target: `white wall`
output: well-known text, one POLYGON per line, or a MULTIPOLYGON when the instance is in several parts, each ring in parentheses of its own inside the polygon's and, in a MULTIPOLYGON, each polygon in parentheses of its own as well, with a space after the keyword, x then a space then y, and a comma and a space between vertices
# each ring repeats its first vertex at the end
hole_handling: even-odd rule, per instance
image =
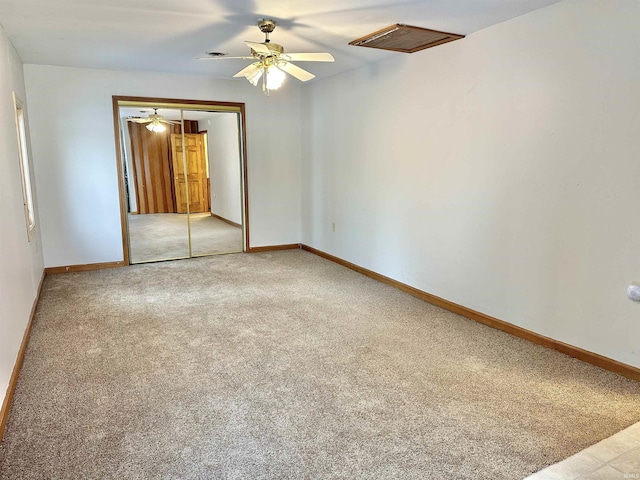
POLYGON ((37 199, 34 198, 36 214, 36 230, 31 242, 28 241, 24 212, 20 164, 12 92, 15 91, 20 98, 25 99, 25 92, 21 61, 0 26, 0 203, 0 405, 2 404, 17 357, 43 270, 43 262, 41 250, 40 228, 37 212, 37 199))
MULTIPOLYGON (((208 153, 210 168, 211 200, 211 212, 238 224, 242 223, 240 150, 239 135, 238 115, 234 113, 220 113, 211 116, 211 118, 200 122, 200 130, 207 130, 208 153)), ((297 243, 297 240, 288 243, 297 243)))
POLYGON ((286 87, 269 97, 243 80, 217 80, 204 77, 152 73, 105 71, 38 65, 25 65, 25 76, 31 121, 33 151, 41 208, 44 257, 46 266, 56 266, 117 261, 123 258, 121 235, 111 95, 119 95, 242 102, 246 103, 248 183, 251 246, 271 245, 297 242, 300 236, 300 130, 299 123, 300 89, 294 82, 288 82, 286 87), (270 134, 274 130, 289 141, 284 142, 270 134))
POLYGON ((466 39, 410 55, 405 55, 308 85, 303 90, 303 242, 352 262, 457 303, 564 342, 640 367, 640 306, 625 298, 626 285, 640 279, 640 44, 640 2, 629 0, 568 0, 470 35, 466 39))

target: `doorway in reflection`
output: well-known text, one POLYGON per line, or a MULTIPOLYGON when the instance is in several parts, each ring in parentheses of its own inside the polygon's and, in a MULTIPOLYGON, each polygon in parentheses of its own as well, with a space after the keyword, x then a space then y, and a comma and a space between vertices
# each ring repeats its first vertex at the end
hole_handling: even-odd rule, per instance
POLYGON ((122 181, 127 233, 128 263, 132 264, 219 254, 243 252, 245 248, 245 225, 246 198, 244 191, 242 113, 239 108, 229 111, 227 106, 220 110, 211 105, 183 105, 173 106, 159 101, 154 103, 119 100, 118 105, 122 181))

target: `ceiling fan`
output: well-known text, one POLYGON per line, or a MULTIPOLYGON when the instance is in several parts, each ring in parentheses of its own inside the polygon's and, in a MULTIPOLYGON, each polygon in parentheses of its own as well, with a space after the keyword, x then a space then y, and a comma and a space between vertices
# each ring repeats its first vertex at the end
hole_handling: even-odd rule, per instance
POLYGON ((156 133, 165 131, 166 127, 162 124, 180 124, 180 121, 175 121, 164 119, 165 118, 157 113, 158 108, 154 108, 154 113, 149 115, 147 118, 133 117, 129 117, 125 120, 132 122, 139 123, 147 123, 146 128, 151 131, 156 133))
POLYGON ((252 85, 257 86, 259 81, 262 80, 262 89, 268 95, 270 90, 274 90, 280 87, 286 78, 285 72, 304 82, 312 79, 316 76, 290 62, 295 61, 320 62, 335 62, 334 57, 329 53, 285 53, 283 46, 270 41, 269 36, 276 27, 275 21, 270 19, 258 19, 258 27, 265 35, 265 41, 261 43, 245 41, 251 50, 251 56, 229 57, 213 54, 208 57, 202 57, 202 59, 235 59, 254 60, 256 61, 234 75, 234 77, 245 77, 252 85))

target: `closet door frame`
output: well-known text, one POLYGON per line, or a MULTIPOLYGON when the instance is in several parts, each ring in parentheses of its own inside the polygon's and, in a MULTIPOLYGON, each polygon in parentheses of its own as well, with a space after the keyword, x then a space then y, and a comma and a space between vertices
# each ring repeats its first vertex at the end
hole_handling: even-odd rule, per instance
POLYGON ((112 98, 116 154, 120 208, 123 255, 125 266, 131 265, 129 251, 126 191, 124 180, 124 169, 122 151, 123 146, 120 131, 121 127, 119 112, 120 107, 138 106, 142 107, 173 108, 192 110, 200 110, 214 112, 235 112, 240 115, 241 165, 241 176, 243 235, 243 252, 250 251, 250 234, 247 163, 245 104, 238 102, 192 100, 148 97, 126 96, 113 96, 112 98))

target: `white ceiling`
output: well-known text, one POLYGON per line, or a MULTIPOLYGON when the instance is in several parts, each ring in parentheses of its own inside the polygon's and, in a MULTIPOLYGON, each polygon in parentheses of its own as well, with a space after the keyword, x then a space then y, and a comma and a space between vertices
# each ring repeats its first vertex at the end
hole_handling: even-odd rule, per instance
MULTIPOLYGON (((465 35, 559 1, 555 0, 425 0, 421 1, 381 0, 375 3, 370 0, 282 0, 276 1, 247 0, 0 0, 0 22, 24 63, 56 65, 116 70, 143 70, 205 75, 227 79, 248 63, 241 60, 195 60, 207 51, 220 51, 232 55, 247 55, 249 51, 242 40, 262 42, 264 38, 256 25, 257 18, 273 18, 279 25, 271 36, 274 42, 283 44, 287 52, 331 52, 337 60, 334 64, 300 64, 319 77, 329 76, 395 55, 407 55, 366 48, 349 46, 347 42, 394 23, 403 23, 465 35)), ((411 55, 425 55, 420 52, 411 55)))

